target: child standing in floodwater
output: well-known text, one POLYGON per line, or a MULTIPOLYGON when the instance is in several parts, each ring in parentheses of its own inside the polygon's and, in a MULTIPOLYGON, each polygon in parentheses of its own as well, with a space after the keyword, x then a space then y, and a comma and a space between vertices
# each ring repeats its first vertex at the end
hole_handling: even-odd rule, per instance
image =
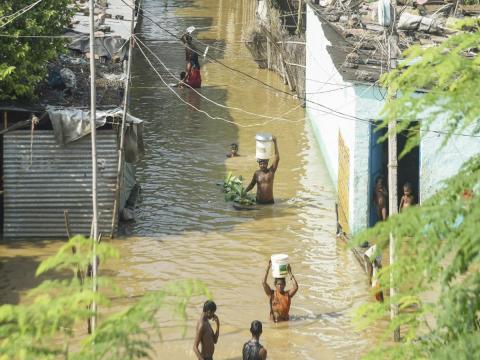
POLYGON ((233 142, 230 146, 230 153, 226 154, 226 157, 231 158, 241 156, 238 153, 238 144, 234 143, 233 142))

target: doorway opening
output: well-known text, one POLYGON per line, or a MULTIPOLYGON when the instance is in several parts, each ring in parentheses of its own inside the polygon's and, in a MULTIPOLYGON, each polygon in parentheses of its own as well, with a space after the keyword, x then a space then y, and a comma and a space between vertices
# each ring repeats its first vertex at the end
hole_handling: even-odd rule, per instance
MULTIPOLYGON (((386 140, 379 142, 382 137, 386 135, 388 129, 379 127, 380 122, 370 124, 369 163, 369 217, 368 224, 371 228, 380 220, 378 216, 374 201, 375 182, 380 176, 385 179, 385 184, 388 190, 388 141, 386 140)), ((397 192, 398 198, 397 209, 403 194, 403 187, 407 182, 411 184, 416 204, 419 200, 419 181, 420 159, 420 150, 418 146, 414 147, 409 153, 400 158, 398 158, 405 147, 407 141, 408 129, 403 132, 397 134, 397 145, 398 171, 397 192)), ((416 125, 412 123, 412 128, 416 125)))

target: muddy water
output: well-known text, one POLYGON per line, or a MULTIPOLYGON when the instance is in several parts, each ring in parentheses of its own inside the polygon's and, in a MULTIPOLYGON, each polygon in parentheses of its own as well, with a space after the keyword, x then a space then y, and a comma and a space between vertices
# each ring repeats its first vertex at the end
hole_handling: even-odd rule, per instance
MULTIPOLYGON (((259 83, 208 59, 202 61, 203 87, 200 94, 230 109, 220 107, 188 89, 167 90, 159 76, 167 83, 176 82, 169 73, 178 74, 184 67, 184 52, 178 41, 145 18, 139 27, 140 39, 166 64, 167 70, 149 53, 150 58, 159 75, 154 72, 137 47, 135 54, 133 89, 131 99, 133 114, 145 120, 145 159, 137 166, 137 177, 143 189, 136 222, 122 226, 122 236, 113 242, 120 248, 122 258, 108 267, 130 297, 161 288, 166 282, 181 278, 202 279, 213 293, 221 323, 220 339, 215 351, 215 359, 240 359, 242 343, 248 340, 250 321, 257 319, 265 323, 262 341, 271 359, 358 359, 374 342, 372 332, 356 332, 351 323, 351 310, 369 299, 365 276, 350 251, 335 238, 334 190, 303 111, 295 100, 265 87, 259 83), (275 205, 262 207, 254 211, 237 211, 224 201, 217 184, 230 171, 249 180, 256 168, 254 135, 262 130, 277 135, 281 159, 275 182, 275 205), (274 324, 268 320, 268 301, 260 285, 269 256, 277 252, 288 253, 301 289, 293 300, 290 323, 274 324), (239 143, 241 157, 226 159, 225 155, 231 142, 239 143), (230 107, 286 119, 281 121, 261 117, 236 110, 230 107), (213 119, 185 104, 180 99, 208 113, 213 119)), ((242 43, 254 16, 255 1, 199 0, 144 0, 145 14, 176 35, 192 24, 197 27, 198 46, 202 51, 208 44, 209 54, 228 66, 242 71, 277 88, 288 90, 274 73, 258 69, 242 43)), ((20 302, 25 291, 39 280, 31 280, 34 269, 40 259, 52 253, 58 246, 58 242, 43 242, 34 244, 2 245, 2 272, 0 284, 3 302, 20 302)), ((182 322, 171 318, 169 313, 159 314, 163 320, 163 342, 156 343, 159 359, 195 359, 192 349, 195 323, 200 314, 204 299, 196 298, 188 309, 187 334, 182 338, 182 322)))

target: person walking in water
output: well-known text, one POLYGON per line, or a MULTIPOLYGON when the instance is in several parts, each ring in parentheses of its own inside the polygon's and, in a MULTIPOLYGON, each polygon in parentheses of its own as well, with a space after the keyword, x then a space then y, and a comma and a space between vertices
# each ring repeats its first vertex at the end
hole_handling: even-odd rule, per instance
POLYGON ((216 344, 218 340, 220 327, 219 319, 215 314, 217 308, 215 302, 209 300, 204 303, 202 315, 197 324, 196 335, 193 348, 195 354, 199 360, 213 360, 213 356, 216 344), (216 324, 216 331, 214 332, 208 320, 214 320, 216 324), (198 348, 201 343, 201 350, 198 348))
POLYGON ((198 52, 192 42, 192 36, 187 33, 182 36, 181 40, 185 45, 186 71, 186 75, 182 82, 193 88, 200 88, 202 80, 201 78, 200 67, 199 61, 198 52))
POLYGON ((262 324, 259 320, 254 320, 251 324, 250 331, 252 335, 252 339, 245 343, 242 350, 243 360, 266 360, 267 356, 267 350, 260 344, 259 339, 262 333, 262 324))
POLYGON ((291 302, 291 298, 295 295, 298 290, 298 284, 292 272, 290 264, 288 266, 288 273, 293 284, 293 288, 287 291, 285 289, 286 282, 284 278, 274 278, 275 291, 271 289, 267 282, 269 271, 271 267, 271 259, 268 264, 262 284, 266 294, 269 298, 270 306, 270 317, 274 322, 287 321, 289 320, 289 313, 291 302))
POLYGON ((250 191, 256 184, 257 188, 256 201, 260 204, 274 204, 273 190, 273 186, 275 173, 277 169, 280 158, 276 137, 273 137, 273 141, 275 150, 275 157, 270 167, 268 167, 268 159, 258 159, 257 161, 259 165, 259 170, 256 170, 250 183, 246 189, 246 192, 250 191))

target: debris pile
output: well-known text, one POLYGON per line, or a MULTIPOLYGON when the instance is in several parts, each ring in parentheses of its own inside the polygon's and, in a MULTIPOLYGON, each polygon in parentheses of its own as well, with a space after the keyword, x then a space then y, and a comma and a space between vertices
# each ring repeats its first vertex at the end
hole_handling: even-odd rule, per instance
POLYGON ((393 9, 388 0, 380 0, 373 2, 349 0, 324 0, 312 5, 317 16, 332 29, 341 40, 334 45, 343 56, 343 61, 340 67, 343 72, 352 72, 352 80, 375 82, 387 68, 388 50, 386 44, 386 34, 392 22, 395 22, 398 35, 398 48, 393 50, 399 58, 401 52, 416 44, 427 47, 440 44, 457 31, 451 26, 457 20, 470 15, 480 15, 480 6, 462 4, 455 0, 414 0, 413 2, 404 0, 397 1, 397 5, 393 9))

